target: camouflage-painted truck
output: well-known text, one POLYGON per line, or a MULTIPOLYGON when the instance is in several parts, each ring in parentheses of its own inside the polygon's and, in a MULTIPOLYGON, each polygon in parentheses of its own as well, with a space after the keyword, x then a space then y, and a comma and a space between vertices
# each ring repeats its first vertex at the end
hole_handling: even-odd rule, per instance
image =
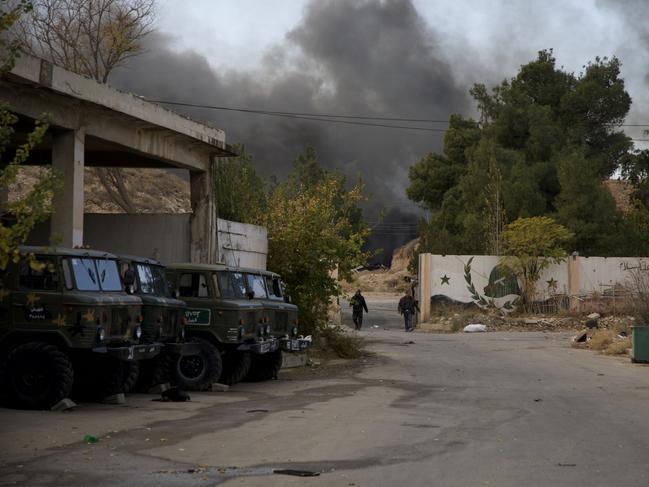
POLYGON ((121 282, 116 257, 109 253, 80 249, 23 247, 20 261, 9 265, 0 275, 0 393, 5 404, 14 407, 36 409, 48 408, 72 393, 97 398, 128 391, 135 381, 138 373, 138 360, 156 357, 161 348, 159 343, 141 344, 141 298, 126 293, 121 282))
POLYGON ((268 318, 271 325, 271 335, 279 340, 279 349, 275 352, 265 356, 253 357, 248 379, 254 381, 268 380, 276 377, 283 361, 282 353, 300 352, 309 347, 311 342, 299 336, 298 331, 298 307, 291 303, 285 292, 285 287, 278 274, 268 271, 248 269, 242 269, 250 288, 255 290, 253 299, 260 302, 264 308, 264 313, 268 318), (263 281, 264 288, 254 283, 263 281))
POLYGON ((200 350, 196 343, 186 342, 185 337, 185 326, 187 322, 185 315, 187 308, 186 303, 174 297, 166 278, 165 269, 162 263, 155 259, 134 256, 118 255, 121 274, 125 288, 142 300, 142 333, 141 342, 146 343, 161 343, 163 348, 160 354, 152 360, 142 361, 140 368, 140 375, 135 389, 144 392, 154 386, 168 381, 169 362, 182 355, 195 354, 200 350))
POLYGON ((199 354, 180 356, 171 368, 171 380, 181 387, 191 390, 207 389, 214 382, 233 384, 244 379, 250 371, 253 358, 275 353, 278 349, 278 341, 271 333, 270 319, 262 303, 252 298, 253 287, 249 286, 244 273, 220 264, 213 265, 193 264, 173 264, 167 267, 167 276, 173 288, 188 305, 186 335, 200 345, 201 349, 199 354))

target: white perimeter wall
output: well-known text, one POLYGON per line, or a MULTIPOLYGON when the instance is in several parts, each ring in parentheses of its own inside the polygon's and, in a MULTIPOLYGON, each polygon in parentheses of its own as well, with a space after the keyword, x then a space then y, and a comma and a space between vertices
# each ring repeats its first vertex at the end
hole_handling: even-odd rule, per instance
MULTIPOLYGON (((562 263, 550 266, 544 273, 537 286, 539 297, 547 297, 554 294, 583 298, 595 293, 602 294, 609 292, 617 285, 629 285, 630 273, 633 269, 649 272, 649 258, 599 257, 590 257, 570 256, 562 263)), ((465 266, 471 261, 468 275, 478 294, 484 297, 491 272, 501 259, 496 256, 447 255, 419 254, 419 299, 422 312, 422 319, 426 320, 430 315, 431 296, 444 297, 456 302, 471 303, 476 301, 470 292, 466 277, 465 266)), ((505 296, 496 299, 496 304, 501 305, 505 302, 510 301, 516 296, 505 296)))

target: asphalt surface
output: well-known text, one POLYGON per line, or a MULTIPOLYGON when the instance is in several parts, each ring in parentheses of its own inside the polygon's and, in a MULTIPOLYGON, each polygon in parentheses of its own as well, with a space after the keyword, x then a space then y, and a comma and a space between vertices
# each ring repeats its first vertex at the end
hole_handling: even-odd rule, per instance
POLYGON ((0 485, 131 486, 382 486, 637 486, 649 483, 649 368, 618 359, 570 348, 569 333, 498 333, 441 335, 402 331, 395 300, 369 301, 370 310, 361 333, 372 355, 341 369, 339 376, 317 376, 294 371, 281 371, 279 380, 260 384, 240 384, 227 393, 193 394, 189 404, 152 402, 153 396, 132 395, 127 406, 86 405, 71 413, 28 412, 0 410, 0 485), (321 473, 316 477, 296 477, 272 472, 281 468, 321 473), (97 444, 82 443, 83 434, 91 432, 100 436, 97 444))

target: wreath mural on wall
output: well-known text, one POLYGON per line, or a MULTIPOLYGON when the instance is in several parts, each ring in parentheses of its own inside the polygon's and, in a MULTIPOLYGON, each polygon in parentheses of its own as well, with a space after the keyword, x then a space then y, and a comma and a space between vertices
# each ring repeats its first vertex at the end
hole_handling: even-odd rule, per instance
POLYGON ((485 294, 481 295, 476 288, 472 280, 471 267, 474 257, 470 257, 464 266, 464 277, 467 284, 467 288, 474 303, 481 308, 493 307, 503 312, 507 313, 513 311, 515 305, 518 301, 520 297, 520 291, 517 280, 511 271, 499 265, 493 268, 489 277, 489 282, 484 290, 485 294), (510 295, 515 295, 517 296, 500 304, 495 300, 510 295))

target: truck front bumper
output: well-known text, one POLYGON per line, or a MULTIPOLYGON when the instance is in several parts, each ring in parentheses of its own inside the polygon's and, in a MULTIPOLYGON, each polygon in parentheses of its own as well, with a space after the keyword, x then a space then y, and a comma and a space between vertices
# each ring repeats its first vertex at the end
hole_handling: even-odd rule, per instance
POLYGON ((175 342, 164 343, 164 351, 168 353, 179 355, 195 355, 199 353, 201 348, 199 343, 195 342, 187 342, 179 343, 175 342))
POLYGON ((237 349, 239 351, 249 351, 258 354, 262 354, 276 351, 279 347, 279 341, 275 338, 268 338, 263 341, 251 343, 245 343, 240 345, 237 349))
POLYGON ((312 341, 298 338, 297 339, 285 338, 281 338, 280 341, 280 347, 282 351, 291 352, 296 352, 303 351, 310 347, 312 341))
POLYGON ((116 347, 105 346, 93 348, 93 352, 98 353, 103 353, 117 358, 117 359, 126 361, 133 360, 141 360, 153 358, 160 353, 163 345, 159 343, 148 344, 116 347))

